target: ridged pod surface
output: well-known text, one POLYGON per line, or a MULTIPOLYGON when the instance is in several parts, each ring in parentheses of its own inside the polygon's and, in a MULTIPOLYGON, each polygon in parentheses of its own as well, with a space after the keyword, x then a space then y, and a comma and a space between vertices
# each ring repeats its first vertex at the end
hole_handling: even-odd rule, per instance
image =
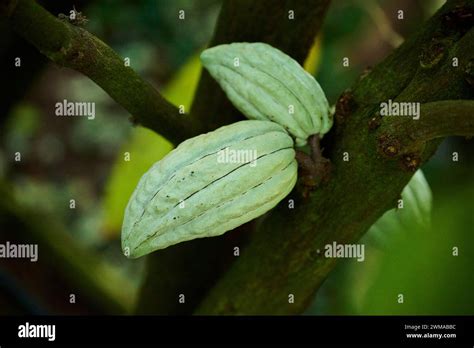
POLYGON ((294 143, 292 137, 280 126, 273 122, 250 120, 235 123, 205 134, 186 140, 164 158, 153 165, 141 178, 127 205, 122 230, 122 248, 125 255, 132 258, 140 257, 153 251, 191 239, 220 235, 263 214, 272 208, 290 192, 294 186, 297 178, 297 163, 295 159, 294 143))
POLYGON ((205 50, 201 55, 202 64, 223 89, 234 106, 250 119, 273 121, 280 124, 294 137, 297 146, 305 145, 308 137, 314 134, 322 136, 329 131, 333 123, 333 117, 326 97, 318 82, 293 59, 279 50, 265 43, 233 43, 213 47, 205 50))

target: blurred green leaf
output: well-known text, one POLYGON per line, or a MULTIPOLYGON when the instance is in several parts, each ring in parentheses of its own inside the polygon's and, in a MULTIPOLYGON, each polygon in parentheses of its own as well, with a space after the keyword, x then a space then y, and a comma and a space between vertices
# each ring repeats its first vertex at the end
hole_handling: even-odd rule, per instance
POLYGON ((312 75, 315 75, 318 70, 321 60, 322 35, 317 35, 303 64, 304 69, 312 75))
MULTIPOLYGON (((430 230, 432 199, 431 190, 422 172, 418 170, 401 193, 403 208, 389 210, 372 226, 358 243, 365 245, 365 262, 358 262, 354 259, 342 260, 331 274, 319 291, 313 304, 308 310, 307 314, 366 314, 363 305, 369 297, 373 298, 373 294, 369 295, 369 290, 377 289, 376 279, 382 271, 382 262, 392 253, 398 254, 401 249, 399 245, 418 237, 430 230)), ((386 270, 385 275, 390 278, 393 270, 386 270)), ((412 258, 408 256, 409 264, 413 262, 412 258)), ((396 296, 390 299, 396 302, 396 296)))
POLYGON ((361 242, 380 247, 388 247, 397 239, 409 237, 413 230, 425 229, 429 228, 431 219, 432 197, 431 190, 421 170, 418 170, 413 176, 401 194, 403 208, 392 209, 386 212, 368 231, 361 242))
POLYGON ((27 154, 31 147, 30 146, 34 136, 40 128, 41 124, 40 120, 41 118, 40 110, 35 106, 26 102, 22 102, 15 106, 10 113, 5 127, 5 145, 8 150, 12 152, 22 152, 22 154, 27 154))
POLYGON ((474 236, 472 232, 473 221, 472 210, 464 208, 472 205, 472 200, 474 196, 474 188, 472 184, 465 187, 456 189, 450 195, 443 198, 433 215, 433 228, 410 236, 393 245, 387 253, 379 259, 378 271, 360 304, 359 314, 404 314, 427 315, 461 315, 472 314, 474 307, 472 296, 474 292, 474 280, 472 270, 474 250, 474 236), (404 302, 399 304, 397 300, 399 294, 403 294, 404 302))

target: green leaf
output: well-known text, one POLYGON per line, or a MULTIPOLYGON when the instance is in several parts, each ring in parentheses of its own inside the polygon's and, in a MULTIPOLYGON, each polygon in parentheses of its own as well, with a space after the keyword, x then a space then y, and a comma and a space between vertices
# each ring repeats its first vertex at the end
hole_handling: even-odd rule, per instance
MULTIPOLYGON (((390 253, 400 254, 399 245, 407 243, 427 233, 430 229, 432 202, 432 195, 431 190, 421 170, 418 170, 401 193, 401 198, 403 202, 403 208, 392 209, 388 211, 374 223, 361 240, 356 242, 365 245, 365 262, 358 262, 354 259, 342 260, 331 274, 318 292, 314 302, 307 312, 309 314, 365 314, 363 305, 373 294, 372 288, 377 287, 375 279, 380 276, 381 265, 390 253)), ((389 278, 393 275, 387 269, 384 276, 389 278)))
POLYGON ((432 195, 431 190, 421 170, 418 170, 413 176, 401 193, 401 200, 398 204, 403 204, 403 207, 389 210, 371 227, 361 241, 361 243, 368 243, 383 248, 388 246, 397 239, 407 237, 412 232, 420 229, 424 230, 430 226, 432 202, 432 195))

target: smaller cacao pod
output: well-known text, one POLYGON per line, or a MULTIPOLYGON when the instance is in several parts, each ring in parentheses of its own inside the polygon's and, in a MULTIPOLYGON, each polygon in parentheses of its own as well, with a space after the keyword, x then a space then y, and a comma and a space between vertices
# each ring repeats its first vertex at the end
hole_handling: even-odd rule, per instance
POLYGON ((333 121, 332 113, 325 95, 318 82, 293 59, 279 50, 265 43, 233 43, 213 47, 205 50, 201 55, 202 64, 223 89, 234 106, 249 119, 268 120, 281 124, 294 138, 297 146, 305 146, 308 136, 315 134, 319 134, 321 138, 331 128, 333 121))
POLYGON ((290 135, 278 124, 267 121, 250 120, 235 123, 185 141, 161 160, 154 164, 141 178, 126 207, 122 231, 122 248, 125 255, 134 258, 174 244, 193 239, 220 235, 263 214, 272 208, 291 191, 295 184, 297 176, 297 163, 295 159, 294 142, 290 135))

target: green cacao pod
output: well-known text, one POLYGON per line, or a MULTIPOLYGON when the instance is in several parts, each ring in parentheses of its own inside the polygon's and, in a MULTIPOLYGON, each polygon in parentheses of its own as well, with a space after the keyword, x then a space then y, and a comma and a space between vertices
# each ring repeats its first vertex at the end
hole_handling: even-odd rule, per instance
POLYGON ((140 257, 150 252, 192 239, 220 235, 263 214, 272 208, 290 192, 294 186, 297 178, 297 163, 295 159, 294 141, 284 128, 273 122, 250 120, 235 123, 187 140, 150 168, 140 180, 126 207, 124 221, 122 228, 122 248, 125 255, 132 258, 140 257))
POLYGON ((223 89, 234 106, 250 119, 273 121, 280 124, 294 137, 297 147, 306 144, 308 136, 315 134, 322 136, 329 131, 333 122, 332 113, 325 95, 318 82, 293 59, 279 50, 265 43, 234 43, 212 47, 205 50, 201 55, 201 60, 203 65, 223 89))

